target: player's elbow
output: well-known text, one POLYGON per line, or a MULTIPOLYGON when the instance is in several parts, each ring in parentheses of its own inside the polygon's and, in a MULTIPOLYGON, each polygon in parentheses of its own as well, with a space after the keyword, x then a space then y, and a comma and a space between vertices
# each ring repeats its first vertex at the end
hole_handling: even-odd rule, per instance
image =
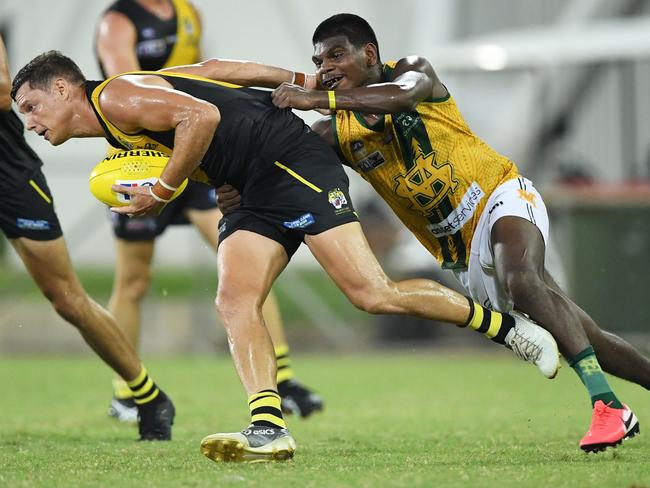
POLYGON ((216 106, 210 103, 202 103, 200 107, 196 109, 194 115, 195 119, 200 125, 204 127, 208 130, 212 131, 216 130, 219 124, 221 119, 220 112, 216 106))
POLYGON ((221 118, 220 112, 216 106, 212 105, 211 105, 207 115, 208 122, 215 131, 218 126, 220 122, 221 118))

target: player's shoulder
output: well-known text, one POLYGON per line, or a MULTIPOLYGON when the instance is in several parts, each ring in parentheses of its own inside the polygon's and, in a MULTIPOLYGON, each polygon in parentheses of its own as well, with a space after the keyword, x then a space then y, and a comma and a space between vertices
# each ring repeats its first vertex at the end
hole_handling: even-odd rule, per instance
POLYGON ((394 61, 391 61, 384 63, 385 67, 392 71, 393 76, 398 76, 401 74, 411 71, 415 71, 424 73, 428 75, 433 75, 434 73, 433 67, 427 58, 417 55, 410 55, 394 61))
POLYGON ((103 32, 110 36, 114 36, 116 33, 135 30, 135 25, 132 17, 118 10, 106 10, 99 21, 100 30, 100 34, 103 32))
POLYGON ((105 29, 115 30, 118 29, 134 29, 136 21, 138 17, 139 11, 137 7, 137 2, 121 0, 117 0, 110 5, 105 9, 100 18, 100 25, 105 29))

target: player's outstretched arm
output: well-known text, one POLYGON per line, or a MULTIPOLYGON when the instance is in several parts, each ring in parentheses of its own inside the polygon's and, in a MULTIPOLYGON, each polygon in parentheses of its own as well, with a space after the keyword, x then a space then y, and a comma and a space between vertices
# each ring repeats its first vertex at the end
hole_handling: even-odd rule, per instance
POLYGON ((292 83, 301 87, 310 86, 315 87, 315 75, 309 75, 273 66, 250 61, 213 58, 196 64, 172 67, 161 70, 194 75, 199 76, 217 81, 221 81, 244 86, 271 88, 275 88, 284 83, 292 83))
POLYGON ((7 54, 2 37, 0 35, 0 111, 9 111, 11 108, 11 104, 12 100, 10 95, 11 91, 11 80, 9 72, 7 54))
POLYGON ((334 95, 328 92, 328 81, 327 73, 320 73, 319 78, 320 86, 318 90, 302 90, 286 85, 279 87, 273 94, 273 101, 279 108, 318 109, 343 109, 372 114, 387 113, 398 113, 413 110, 421 101, 438 93, 443 97, 446 93, 446 89, 439 81, 431 65, 426 59, 416 56, 410 56, 399 61, 394 69, 391 80, 350 89, 335 89, 334 95))
POLYGON ((107 119, 123 132, 134 133, 144 130, 159 132, 174 130, 174 150, 158 182, 150 190, 141 188, 130 189, 117 187, 121 192, 136 196, 130 205, 113 209, 118 213, 131 214, 135 216, 156 215, 175 192, 168 187, 177 188, 194 171, 207 151, 220 121, 220 114, 218 108, 212 104, 173 89, 163 80, 157 76, 125 75, 111 81, 102 92, 99 99, 102 110, 107 119))

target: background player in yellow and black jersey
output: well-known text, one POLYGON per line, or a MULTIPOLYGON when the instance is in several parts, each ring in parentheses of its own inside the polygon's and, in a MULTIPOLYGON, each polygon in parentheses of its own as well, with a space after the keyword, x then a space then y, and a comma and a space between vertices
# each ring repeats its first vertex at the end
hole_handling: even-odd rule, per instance
MULTIPOLYGON (((623 339, 600 329, 590 317, 564 294, 545 269, 546 239, 548 235, 548 218, 542 199, 530 181, 522 177, 512 162, 492 149, 473 133, 465 122, 449 92, 426 59, 414 55, 394 62, 381 63, 377 38, 369 24, 357 15, 339 14, 325 20, 316 29, 313 36, 313 61, 316 67, 317 89, 309 90, 289 84, 281 85, 273 94, 274 103, 280 108, 331 109, 332 115, 313 124, 313 129, 337 149, 342 160, 368 181, 443 267, 454 269, 474 300, 503 312, 516 308, 524 311, 553 334, 561 350, 586 387, 593 405, 592 425, 579 444, 587 452, 614 445, 638 431, 638 423, 630 409, 623 405, 612 391, 601 369, 650 389, 650 361, 623 339)), ((250 80, 264 80, 264 86, 274 86, 295 78, 295 74, 249 63, 238 67, 241 72, 251 69, 250 80)))
MULTIPOLYGON (((185 0, 117 0, 102 15, 97 31, 96 54, 104 78, 125 72, 141 70, 156 70, 172 66, 196 63, 201 59, 201 19, 193 5, 185 0)), ((131 219, 126 216, 110 212, 116 243, 116 275, 109 307, 135 346, 139 344, 141 316, 140 312, 141 302, 149 289, 155 239, 164 232, 168 225, 193 224, 205 239, 215 250, 218 242, 217 228, 221 215, 216 205, 214 188, 191 180, 182 195, 168 204, 159 216, 131 219)), ((278 365, 278 387, 284 411, 306 417, 323 408, 323 400, 295 379, 281 317, 275 297, 271 292, 265 304, 264 315, 274 343, 278 365)), ((109 415, 125 421, 135 421, 137 413, 129 390, 122 380, 116 379, 114 383, 114 395, 109 408, 109 415)))
POLYGON ((239 377, 249 397, 251 426, 242 432, 213 434, 202 441, 203 454, 218 461, 280 460, 291 457, 296 445, 286 428, 276 387, 277 366, 272 343, 262 316, 262 307, 271 287, 301 243, 305 243, 320 264, 355 306, 372 313, 392 313, 415 316, 483 329, 498 342, 531 352, 529 359, 551 378, 559 366, 557 347, 551 335, 522 316, 492 312, 436 282, 418 279, 396 282, 389 279, 378 264, 362 232, 348 192, 348 179, 334 152, 291 111, 275 108, 270 93, 207 79, 214 75, 211 62, 165 71, 119 75, 103 82, 87 80, 72 60, 53 50, 36 57, 19 71, 12 85, 12 94, 25 118, 27 128, 43 135, 54 147, 74 137, 103 137, 116 146, 133 149, 151 147, 171 155, 156 185, 144 188, 111 187, 114 191, 131 195, 129 205, 112 209, 119 213, 142 216, 158 214, 185 178, 201 178, 216 186, 229 180, 242 194, 242 206, 221 220, 218 260, 219 282, 216 303, 228 335, 230 349, 239 377))
POLYGON ((86 342, 108 366, 127 380, 126 387, 134 397, 140 416, 140 437, 145 440, 170 440, 175 408, 170 400, 149 377, 130 341, 117 325, 113 316, 87 295, 73 269, 54 205, 54 201, 41 168, 43 162, 25 141, 23 124, 11 107, 10 89, 11 85, 4 42, 0 36, 0 229, 9 240, 37 285, 59 315, 69 323, 77 328, 86 342))

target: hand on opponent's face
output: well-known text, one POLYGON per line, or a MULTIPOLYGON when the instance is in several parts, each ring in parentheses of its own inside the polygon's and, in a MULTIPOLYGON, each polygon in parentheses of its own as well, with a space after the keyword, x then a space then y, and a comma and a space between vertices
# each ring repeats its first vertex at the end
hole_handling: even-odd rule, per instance
POLYGON ((112 191, 125 195, 129 195, 130 199, 129 205, 116 207, 111 207, 111 211, 131 217, 139 217, 156 216, 161 212, 166 203, 156 200, 151 194, 150 187, 127 187, 119 185, 112 185, 112 191))

